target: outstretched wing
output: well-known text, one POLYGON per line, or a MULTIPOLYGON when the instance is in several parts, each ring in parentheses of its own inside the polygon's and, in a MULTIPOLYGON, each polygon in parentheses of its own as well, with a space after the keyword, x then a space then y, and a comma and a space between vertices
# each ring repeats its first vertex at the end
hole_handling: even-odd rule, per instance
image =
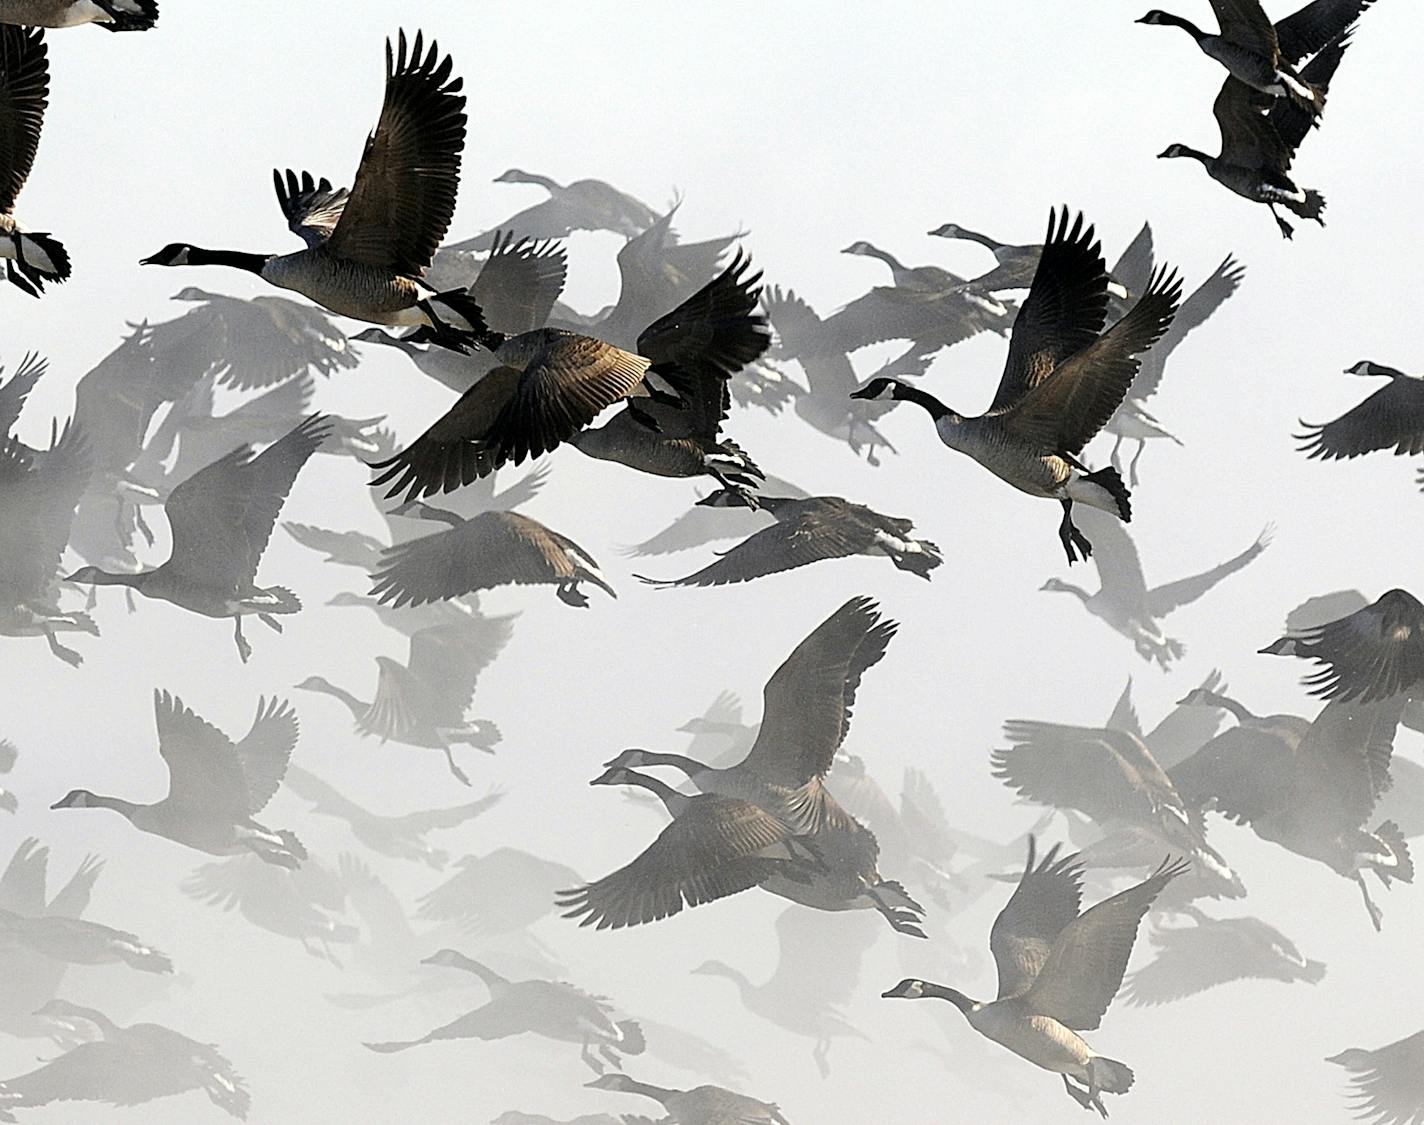
POLYGON ((49 92, 47 49, 41 29, 5 25, 0 27, 0 215, 8 215, 28 177, 36 154, 49 92))
POLYGON ((326 177, 316 181, 310 172, 303 171, 300 177, 290 168, 283 173, 274 168, 273 175, 275 191, 282 211, 287 220, 289 229, 303 239, 309 248, 319 247, 329 239, 340 218, 350 194, 346 188, 335 189, 326 177))
POLYGON ((281 783, 298 738, 299 726, 294 709, 287 701, 273 697, 270 701, 259 698, 256 715, 249 733, 234 745, 249 794, 248 814, 255 815, 267 804, 281 783))
POLYGON ((997 917, 991 930, 990 946, 998 971, 998 999, 1022 995, 1030 988, 1042 970, 1060 933, 1077 918, 1082 896, 1082 868, 1075 854, 1059 858, 1059 846, 1055 845, 1040 861, 1036 862, 1036 841, 1030 834, 1026 866, 1014 893, 997 917))

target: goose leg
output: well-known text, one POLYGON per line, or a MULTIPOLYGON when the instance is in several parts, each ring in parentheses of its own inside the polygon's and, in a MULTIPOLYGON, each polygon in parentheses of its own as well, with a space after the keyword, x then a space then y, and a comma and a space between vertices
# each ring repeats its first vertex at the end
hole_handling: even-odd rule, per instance
POLYGON ((234 638, 242 663, 247 663, 251 654, 251 647, 243 635, 241 615, 234 618, 234 638))
POLYGON ((1139 439, 1138 449, 1129 463, 1129 482, 1131 488, 1137 488, 1139 481, 1137 470, 1138 463, 1145 449, 1146 443, 1145 439, 1139 439))
POLYGON ((128 613, 133 614, 136 610, 136 599, 134 591, 132 587, 126 587, 124 594, 128 613))
POLYGON ((263 613, 257 615, 261 622, 279 634, 283 633, 283 628, 280 622, 276 618, 269 614, 263 613))
POLYGON ((18 272, 13 261, 6 258, 6 275, 8 280, 23 292, 33 297, 39 297, 40 293, 33 285, 18 272))
POLYGON ((155 537, 143 514, 142 506, 137 504, 133 504, 135 525, 143 536, 148 546, 153 546, 155 542, 155 537))
POLYGON ((1354 876, 1359 887, 1367 910, 1374 928, 1378 933, 1382 928, 1382 912, 1373 901, 1361 872, 1357 871, 1354 876))
POLYGON ((621 1060, 609 1045, 605 1044, 601 1044, 598 1049, 600 1055, 605 1059, 616 1069, 622 1070, 621 1060))
POLYGON ((824 1080, 830 1077, 830 1068, 828 1060, 828 1054, 830 1047, 830 1040, 824 1039, 817 1042, 813 1051, 813 1058, 820 1074, 824 1080))
POLYGON ((1284 237, 1288 240, 1293 239, 1293 228, 1282 218, 1277 210, 1275 202, 1268 205, 1279 229, 1284 237))
POLYGON ((1092 1109, 1093 1105, 1089 1095, 1071 1082, 1067 1075, 1061 1075, 1067 1093, 1084 1109, 1092 1109))
POLYGON ((45 634, 50 650, 54 655, 72 667, 79 667, 82 663, 82 655, 60 643, 55 633, 51 629, 46 629, 45 634))
POLYGON ((662 433, 662 427, 653 416, 635 405, 632 400, 628 400, 626 407, 630 415, 638 424, 655 433, 662 433))
POLYGON ((455 761, 452 748, 449 744, 445 744, 441 748, 447 760, 448 767, 452 775, 459 781, 466 786, 470 786, 471 782, 465 772, 459 767, 455 761))
POLYGON ((1080 560, 1079 551, 1084 561, 1092 555, 1091 543, 1074 524, 1071 516, 1072 500, 1062 498, 1061 502, 1064 512, 1059 531, 1059 538, 1063 545, 1070 565, 1080 560))
POLYGON ((577 581, 561 582, 557 590, 557 597, 566 604, 578 608, 585 608, 589 606, 589 598, 579 590, 577 581))
POLYGON ((875 888, 867 886, 866 892, 876 908, 886 919, 895 931, 906 935, 927 938, 920 926, 922 919, 911 911, 895 907, 885 901, 875 888))
POLYGON ((1124 438, 1120 433, 1115 436, 1115 441, 1110 454, 1110 464, 1121 472, 1120 451, 1124 438))
POLYGON ((582 1045, 581 1050, 581 1058, 596 1074, 602 1076, 605 1072, 605 1067, 591 1054, 589 1041, 585 1040, 582 1045))

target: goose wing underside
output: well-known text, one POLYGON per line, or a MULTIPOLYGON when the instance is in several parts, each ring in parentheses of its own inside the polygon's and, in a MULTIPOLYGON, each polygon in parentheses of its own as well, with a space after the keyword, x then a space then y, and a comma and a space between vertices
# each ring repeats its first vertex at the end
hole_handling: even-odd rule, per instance
POLYGON ((168 801, 180 808, 196 810, 204 814, 225 815, 236 821, 249 818, 251 800, 246 779, 233 744, 227 736, 184 705, 181 700, 165 691, 155 691, 155 711, 160 753, 168 767, 170 775, 168 801))
POLYGON ((273 175, 274 185, 280 208, 287 220, 289 229, 303 239, 309 248, 317 248, 329 240, 340 219, 350 195, 346 188, 337 189, 324 177, 317 181, 310 172, 303 171, 299 177, 293 170, 287 169, 284 174, 274 168, 273 175))
POLYGON ((259 699, 254 721, 247 735, 234 745, 250 798, 248 813, 255 816, 266 805, 281 784, 297 741, 299 728, 295 711, 287 701, 274 697, 270 700, 259 699))
POLYGON ((37 151, 49 91, 47 49, 42 32, 38 29, 4 24, 0 29, 0 215, 8 214, 28 177, 37 151))
POLYGON ((1061 857, 1057 844, 1036 863, 1036 841, 1030 836, 1026 866, 1014 893, 996 918, 990 933, 990 946, 998 971, 998 998, 1018 996, 1026 992, 1041 972, 1060 933, 1078 916, 1082 892, 1082 868, 1075 854, 1061 857))

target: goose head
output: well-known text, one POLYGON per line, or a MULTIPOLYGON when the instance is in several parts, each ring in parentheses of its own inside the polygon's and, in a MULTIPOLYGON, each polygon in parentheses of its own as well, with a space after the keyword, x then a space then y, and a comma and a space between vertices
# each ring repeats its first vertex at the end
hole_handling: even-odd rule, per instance
POLYGON ((423 959, 422 964, 438 966, 457 967, 463 966, 468 960, 464 955, 455 950, 448 948, 444 948, 423 959))
POLYGON ((590 785, 627 785, 636 783, 636 775, 629 769, 622 766, 608 768, 603 774, 589 782, 590 785))
POLYGON ((1039 589, 1040 592, 1072 592, 1073 588, 1063 580, 1056 578, 1049 578, 1039 589))
POLYGON ((524 183, 531 182, 531 177, 529 173, 517 168, 510 168, 496 177, 492 182, 501 183, 524 183))
MULTIPOLYGON (((605 768, 609 771, 633 769, 649 765, 652 752, 638 748, 629 748, 621 752, 614 758, 604 763, 605 768)), ((615 784, 618 782, 603 782, 607 784, 615 784)), ((596 780, 590 784, 599 784, 596 780)))
POLYGON ((887 377, 878 377, 872 379, 862 387, 850 393, 849 397, 853 399, 872 400, 899 399, 906 397, 901 393, 905 386, 898 380, 887 377))
POLYGON ((691 971, 692 975, 701 975, 727 977, 734 975, 730 967, 721 961, 712 960, 704 963, 691 971))
POLYGON ((865 240, 856 240, 840 252, 842 253, 856 255, 875 255, 876 249, 872 244, 865 240))
POLYGON ((68 793, 57 802, 49 807, 53 810, 68 808, 83 808, 94 807, 95 794, 85 789, 75 789, 68 793))
POLYGON ((625 1092, 633 1092, 634 1080, 624 1073, 613 1072, 601 1076, 594 1080, 585 1084, 585 1088, 589 1088, 625 1092))
POLYGON ((912 978, 906 978, 882 994, 882 998, 896 998, 917 999, 924 998, 926 994, 926 984, 923 980, 912 978))
POLYGON ((1370 1069, 1375 1065, 1371 1052, 1360 1048, 1350 1048, 1336 1055, 1327 1057, 1325 1061, 1353 1070, 1365 1070, 1370 1069))
POLYGON ((155 254, 140 260, 141 265, 183 266, 189 264, 192 253, 196 248, 190 244, 184 243, 170 243, 155 254))
POLYGON ((960 237, 963 232, 963 228, 959 225, 951 222, 952 223, 946 223, 928 232, 930 236, 942 237, 951 239, 960 237))
POLYGON ((1370 360, 1362 360, 1345 369, 1344 373, 1359 376, 1394 376, 1395 370, 1370 360))
POLYGON ((1158 154, 1158 159, 1165 159, 1187 157, 1193 157, 1197 155, 1192 149, 1185 145, 1180 143, 1172 143, 1165 150, 1158 154))
POLYGON ((294 686, 294 690, 323 691, 330 689, 332 685, 324 678, 320 676, 310 676, 294 686))
POLYGON ((1169 25, 1174 22, 1173 18, 1170 14, 1158 9, 1152 9, 1134 22, 1141 24, 1152 25, 1169 25))

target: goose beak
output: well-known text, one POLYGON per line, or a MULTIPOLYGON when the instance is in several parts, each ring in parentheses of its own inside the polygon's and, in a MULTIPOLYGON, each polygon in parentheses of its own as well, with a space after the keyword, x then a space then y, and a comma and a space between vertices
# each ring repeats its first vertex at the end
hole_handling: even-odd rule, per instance
POLYGON ((143 265, 155 265, 162 264, 159 255, 154 255, 145 258, 141 258, 138 264, 143 265))
POLYGON ((849 394, 850 399, 864 399, 872 397, 869 388, 862 388, 849 394))

